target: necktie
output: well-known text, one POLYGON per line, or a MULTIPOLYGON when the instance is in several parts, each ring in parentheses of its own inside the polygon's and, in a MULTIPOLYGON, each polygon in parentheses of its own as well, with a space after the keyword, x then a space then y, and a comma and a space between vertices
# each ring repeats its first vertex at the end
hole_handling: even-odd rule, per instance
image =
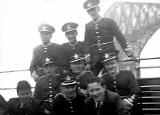
POLYGON ((100 108, 101 103, 99 101, 97 104, 97 110, 101 109, 100 108))

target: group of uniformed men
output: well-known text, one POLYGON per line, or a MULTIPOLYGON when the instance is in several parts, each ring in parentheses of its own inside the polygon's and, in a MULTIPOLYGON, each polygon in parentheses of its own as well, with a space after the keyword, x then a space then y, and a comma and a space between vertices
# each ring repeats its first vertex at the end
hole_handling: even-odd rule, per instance
MULTIPOLYGON (((33 96, 34 99, 39 100, 38 108, 34 109, 38 112, 29 112, 24 114, 37 114, 52 115, 50 114, 59 115, 65 114, 72 115, 88 114, 97 115, 102 115, 106 114, 115 115, 123 115, 136 114, 137 110, 135 112, 135 105, 136 99, 139 89, 136 79, 132 72, 127 70, 123 71, 119 69, 118 62, 119 62, 118 53, 119 51, 116 49, 113 40, 115 36, 118 41, 129 58, 134 58, 133 52, 129 48, 123 35, 116 24, 112 19, 108 18, 102 18, 99 14, 100 8, 98 5, 100 1, 98 0, 87 0, 84 4, 84 8, 93 20, 85 25, 85 36, 84 41, 78 41, 76 37, 77 37, 78 33, 77 28, 79 24, 72 22, 67 23, 62 26, 62 30, 68 40, 68 42, 61 45, 55 43, 51 43, 52 34, 55 32, 55 28, 52 26, 47 24, 43 24, 39 26, 39 30, 42 44, 34 48, 33 52, 33 56, 30 67, 31 76, 36 82, 36 84, 33 96), (102 72, 102 76, 97 77, 100 71, 102 72)), ((23 99, 23 91, 25 91, 26 87, 24 84, 27 84, 29 91, 27 97, 31 97, 30 94, 31 87, 25 82, 27 81, 22 81, 24 86, 19 94, 18 88, 17 92, 23 99)), ((13 100, 11 101, 12 106, 9 106, 8 112, 10 115, 15 114, 16 109, 10 109, 13 107, 13 100)))

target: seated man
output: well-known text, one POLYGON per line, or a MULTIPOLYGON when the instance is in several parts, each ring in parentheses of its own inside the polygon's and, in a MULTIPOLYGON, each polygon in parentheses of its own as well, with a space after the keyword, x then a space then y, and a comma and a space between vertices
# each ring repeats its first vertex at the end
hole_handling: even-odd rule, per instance
POLYGON ((87 114, 90 115, 128 115, 128 111, 126 110, 122 100, 119 95, 106 89, 105 85, 103 83, 99 77, 93 76, 88 80, 87 85, 87 89, 89 96, 86 101, 87 114))
POLYGON ((104 67, 104 74, 102 76, 103 79, 105 84, 109 90, 117 93, 123 98, 128 105, 133 106, 135 104, 137 95, 139 92, 139 87, 136 79, 134 75, 131 71, 127 70, 120 70, 118 63, 118 58, 116 54, 112 53, 113 54, 105 54, 103 61, 104 67))
POLYGON ((52 106, 52 102, 54 98, 54 97, 58 92, 59 94, 59 87, 61 76, 60 74, 57 74, 57 70, 59 70, 59 67, 57 61, 55 59, 47 58, 46 58, 43 63, 41 67, 43 68, 43 70, 44 76, 41 77, 37 80, 35 88, 34 96, 37 100, 38 99, 42 101, 41 107, 44 114, 45 115, 47 114, 48 115, 52 114, 52 109, 51 111, 52 106))
POLYGON ((67 77, 62 79, 60 87, 61 91, 61 93, 58 93, 55 97, 54 101, 53 102, 53 115, 81 115, 86 114, 85 109, 84 103, 85 97, 86 96, 82 95, 79 91, 78 93, 77 87, 77 83, 75 79, 76 78, 72 78, 68 76, 67 77))
POLYGON ((31 98, 32 93, 30 84, 27 81, 23 80, 24 81, 19 81, 17 87, 17 92, 18 98, 11 98, 8 102, 8 108, 6 113, 10 115, 34 115, 39 114, 40 111, 39 110, 40 101, 35 99, 32 96, 31 98))

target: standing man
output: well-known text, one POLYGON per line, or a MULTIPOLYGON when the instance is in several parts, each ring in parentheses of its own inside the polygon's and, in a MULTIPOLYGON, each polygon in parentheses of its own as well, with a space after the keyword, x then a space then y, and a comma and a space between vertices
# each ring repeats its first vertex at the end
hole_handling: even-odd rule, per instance
POLYGON ((61 86, 60 84, 61 93, 60 93, 56 95, 54 100, 53 103, 53 115, 79 115, 88 114, 85 111, 85 96, 80 93, 77 89, 77 83, 75 79, 76 78, 72 78, 68 76, 67 77, 61 80, 61 86))
POLYGON ((83 6, 85 10, 86 8, 87 13, 91 16, 92 20, 92 21, 86 24, 85 29, 85 34, 84 43, 85 41, 88 57, 90 59, 88 62, 88 67, 91 67, 91 70, 96 74, 94 75, 98 75, 99 71, 102 69, 103 65, 101 61, 101 59, 102 55, 106 52, 109 53, 116 52, 116 49, 113 40, 114 37, 116 37, 122 48, 127 55, 129 57, 133 57, 133 54, 131 50, 128 46, 126 42, 125 38, 119 29, 115 21, 109 18, 103 18, 99 15, 100 7, 97 5, 101 2, 98 0, 87 0, 83 6))
POLYGON ((43 114, 44 115, 51 115, 52 113, 52 104, 54 97, 58 92, 59 94, 59 87, 61 76, 60 74, 57 74, 57 70, 59 70, 59 66, 57 65, 59 65, 55 59, 51 59, 47 58, 44 61, 44 63, 42 65, 44 76, 43 76, 39 78, 38 79, 36 83, 34 95, 34 98, 38 99, 42 101, 41 106, 41 110, 43 114))
POLYGON ((40 25, 38 29, 39 29, 41 39, 42 43, 42 44, 39 45, 33 49, 32 62, 31 60, 30 69, 31 75, 35 81, 39 78, 38 77, 44 76, 43 75, 43 71, 41 67, 40 69, 40 67, 42 63, 45 59, 46 58, 55 58, 59 63, 61 67, 64 65, 64 61, 63 56, 64 54, 62 50, 61 46, 55 43, 51 43, 52 34, 55 32, 55 28, 50 25, 46 24, 41 24, 43 25, 40 25))
POLYGON ((136 114, 132 112, 136 112, 139 109, 137 103, 136 104, 136 99, 138 95, 140 89, 139 88, 138 83, 132 71, 126 70, 120 70, 118 60, 118 58, 116 54, 105 54, 103 62, 104 66, 104 69, 102 73, 105 73, 102 76, 103 81, 104 79, 104 83, 110 91, 112 91, 118 93, 126 103, 127 108, 130 109, 133 114, 133 115, 136 114))
MULTIPOLYGON (((78 24, 73 22, 69 22, 65 24, 62 26, 62 31, 65 32, 65 35, 68 40, 68 42, 63 44, 62 44, 65 55, 66 53, 66 57, 65 57, 67 62, 71 61, 70 60, 70 58, 76 54, 79 55, 84 55, 85 53, 85 51, 84 42, 78 41, 77 40, 78 31, 77 30, 78 24)), ((68 64, 67 68, 69 68, 69 62, 68 64)))

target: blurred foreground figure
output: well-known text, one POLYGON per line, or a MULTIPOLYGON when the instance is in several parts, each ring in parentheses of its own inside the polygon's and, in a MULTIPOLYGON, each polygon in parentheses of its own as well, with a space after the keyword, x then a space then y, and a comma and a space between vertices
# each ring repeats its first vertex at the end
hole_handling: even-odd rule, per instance
POLYGON ((7 111, 8 104, 6 100, 4 99, 2 95, 0 95, 0 115, 5 115, 6 109, 7 111))

